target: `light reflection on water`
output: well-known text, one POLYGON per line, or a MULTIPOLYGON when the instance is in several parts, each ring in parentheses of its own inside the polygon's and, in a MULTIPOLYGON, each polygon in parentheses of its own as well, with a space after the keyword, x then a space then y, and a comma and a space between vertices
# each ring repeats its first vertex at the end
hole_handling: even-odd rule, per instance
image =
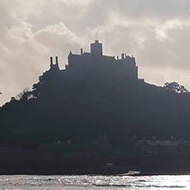
POLYGON ((89 176, 85 175, 79 176, 40 176, 14 175, 8 176, 0 176, 0 189, 3 190, 62 190, 103 190, 107 189, 122 190, 148 190, 146 189, 155 190, 166 190, 170 189, 174 190, 185 189, 190 189, 190 175, 169 175, 147 176, 89 176))

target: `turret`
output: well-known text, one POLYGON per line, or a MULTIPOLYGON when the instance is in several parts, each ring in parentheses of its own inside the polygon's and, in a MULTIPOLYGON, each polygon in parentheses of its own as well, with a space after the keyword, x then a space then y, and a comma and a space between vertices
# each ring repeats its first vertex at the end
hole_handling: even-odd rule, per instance
POLYGON ((98 56, 102 56, 103 54, 102 47, 102 43, 99 43, 98 39, 97 41, 96 39, 94 43, 91 43, 91 53, 98 56))

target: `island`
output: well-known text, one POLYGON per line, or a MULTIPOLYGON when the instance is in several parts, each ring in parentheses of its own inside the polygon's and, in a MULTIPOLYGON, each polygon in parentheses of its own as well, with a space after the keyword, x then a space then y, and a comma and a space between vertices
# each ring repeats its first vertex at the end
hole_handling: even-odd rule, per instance
POLYGON ((84 52, 81 47, 80 54, 69 53, 68 58, 68 63, 64 69, 60 69, 58 56, 50 57, 50 68, 39 77, 38 83, 34 84, 32 90, 25 90, 17 96, 11 98, 10 102, 8 102, 0 108, 0 174, 122 174, 132 170, 141 172, 141 174, 156 173, 164 174, 169 173, 184 173, 189 171, 190 167, 189 161, 190 157, 190 93, 181 85, 175 82, 167 84, 163 87, 150 84, 139 78, 135 57, 122 52, 120 56, 110 56, 104 55, 102 43, 97 40, 90 44, 90 52, 84 52))

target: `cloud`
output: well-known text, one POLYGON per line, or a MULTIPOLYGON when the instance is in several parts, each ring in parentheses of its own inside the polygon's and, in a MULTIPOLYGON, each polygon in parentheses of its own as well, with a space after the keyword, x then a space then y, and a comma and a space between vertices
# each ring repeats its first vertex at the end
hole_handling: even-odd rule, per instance
POLYGON ((176 17, 172 17, 173 13, 168 14, 168 17, 163 17, 161 13, 160 16, 156 14, 150 9, 148 16, 144 13, 140 19, 134 16, 130 18, 129 14, 118 11, 110 11, 109 18, 105 24, 101 26, 91 29, 91 33, 99 32, 100 38, 105 42, 106 46, 106 52, 109 52, 111 54, 118 54, 124 51, 129 54, 133 54, 137 59, 137 63, 139 66, 140 76, 150 83, 154 83, 160 85, 168 81, 177 81, 183 84, 189 88, 190 86, 189 74, 190 68, 190 59, 188 55, 188 46, 190 39, 188 34, 190 27, 190 22, 186 18, 174 16, 176 17))
MULTIPOLYGON (((0 61, 0 88, 3 93, 1 97, 0 103, 10 100, 11 96, 15 96, 20 92, 27 87, 31 87, 34 82, 37 82, 38 78, 44 71, 48 69, 49 65, 49 55, 62 55, 62 60, 65 63, 59 63, 63 68, 66 61, 66 58, 70 49, 76 49, 72 47, 80 47, 80 41, 78 37, 73 33, 62 23, 56 23, 52 25, 48 25, 41 29, 37 31, 33 31, 33 24, 27 20, 28 16, 26 15, 21 18, 22 9, 16 18, 15 8, 19 8, 18 4, 14 4, 13 8, 10 4, 3 2, 1 8, 2 10, 0 14, 3 14, 4 22, 0 23, 1 32, 0 47, 2 51, 0 51, 1 60, 0 61)), ((19 3, 22 1, 16 1, 19 3)), ((21 6, 27 6, 25 4, 21 6)))
POLYGON ((190 68, 189 47, 190 39, 189 35, 190 31, 190 3, 186 0, 173 0, 169 1, 161 0, 157 1, 147 0, 136 0, 132 1, 128 0, 82 0, 29 0, 25 1, 21 0, 1 0, 0 5, 0 16, 1 20, 0 25, 0 57, 0 88, 3 93, 0 97, 0 105, 9 100, 11 96, 15 96, 25 88, 30 86, 38 80, 38 76, 49 68, 49 56, 54 56, 58 55, 60 58, 60 66, 64 69, 64 65, 67 61, 67 56, 70 50, 78 54, 80 48, 84 47, 85 51, 89 51, 89 43, 96 38, 103 42, 105 54, 112 55, 118 55, 122 52, 135 56, 139 69, 140 77, 145 78, 146 81, 160 85, 169 81, 177 81, 190 89, 190 68))

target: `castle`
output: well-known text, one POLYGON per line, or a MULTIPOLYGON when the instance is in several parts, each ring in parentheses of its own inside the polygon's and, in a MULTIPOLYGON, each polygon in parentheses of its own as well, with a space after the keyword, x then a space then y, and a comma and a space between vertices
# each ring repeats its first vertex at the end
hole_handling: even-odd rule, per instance
MULTIPOLYGON (((75 72, 80 73, 91 70, 98 70, 105 73, 108 72, 114 72, 115 70, 119 70, 120 75, 126 76, 131 79, 133 80, 137 80, 138 78, 138 67, 136 66, 136 62, 134 57, 133 56, 131 57, 127 55, 124 53, 121 54, 121 58, 120 59, 118 55, 116 59, 114 56, 107 56, 103 54, 103 50, 102 43, 101 43, 97 40, 95 40, 95 42, 90 44, 90 52, 83 52, 83 49, 81 49, 81 53, 79 54, 73 54, 71 51, 68 56, 68 65, 66 65, 66 69, 65 70, 74 74, 75 72)), ((56 55, 56 62, 57 63, 53 64, 53 59, 54 58, 50 57, 50 70, 54 70, 58 71, 60 70, 58 64, 58 58, 56 55)))

